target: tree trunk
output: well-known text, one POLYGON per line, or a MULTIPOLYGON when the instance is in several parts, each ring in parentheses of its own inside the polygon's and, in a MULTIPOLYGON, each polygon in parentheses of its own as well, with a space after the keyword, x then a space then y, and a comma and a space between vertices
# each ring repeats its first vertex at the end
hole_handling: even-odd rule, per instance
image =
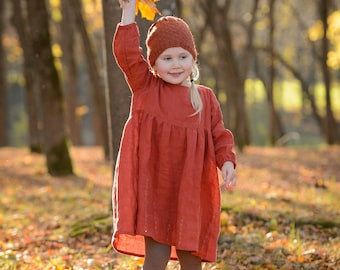
POLYGON ((82 145, 81 128, 81 116, 77 115, 78 100, 77 89, 78 91, 77 76, 77 67, 76 63, 74 46, 75 42, 75 23, 72 16, 72 12, 71 5, 69 0, 61 0, 62 17, 61 26, 62 32, 61 39, 61 43, 63 54, 62 60, 63 62, 62 68, 63 72, 63 87, 66 99, 66 110, 67 122, 71 141, 73 145, 82 145))
POLYGON ((95 53, 93 44, 89 36, 87 31, 85 22, 82 13, 82 2, 79 0, 74 0, 70 1, 73 13, 75 16, 76 26, 81 36, 83 42, 86 60, 87 60, 89 71, 89 76, 91 87, 90 89, 92 98, 93 110, 93 122, 96 144, 102 145, 104 149, 105 156, 107 159, 109 154, 108 137, 107 116, 105 108, 105 97, 104 90, 99 73, 100 69, 96 53, 95 53))
POLYGON ((4 17, 5 5, 5 1, 0 1, 0 147, 6 146, 7 144, 7 136, 6 117, 7 113, 6 106, 6 91, 7 87, 6 78, 6 71, 5 55, 4 48, 2 40, 3 40, 4 26, 4 17))
POLYGON ((182 18, 183 16, 183 4, 182 0, 176 0, 177 14, 177 16, 182 18))
POLYGON ((12 6, 13 10, 12 21, 17 32, 20 44, 23 49, 23 71, 25 79, 26 101, 26 108, 28 116, 28 145, 31 152, 38 153, 42 153, 41 122, 41 108, 38 96, 39 95, 38 82, 34 77, 37 72, 34 71, 36 67, 34 61, 34 55, 33 51, 31 38, 28 27, 27 18, 25 18, 21 0, 12 0, 12 6))
POLYGON ((312 111, 312 114, 319 128, 321 133, 324 133, 323 128, 323 120, 321 116, 318 111, 318 110, 314 96, 311 92, 309 83, 307 79, 304 79, 302 73, 301 73, 299 68, 295 67, 291 64, 290 64, 284 59, 282 55, 275 53, 275 57, 286 69, 290 71, 293 75, 299 82, 302 90, 307 99, 309 100, 312 111))
POLYGON ((226 0, 222 6, 222 2, 217 3, 216 1, 203 0, 200 1, 201 7, 205 14, 207 23, 208 23, 216 40, 216 44, 219 50, 221 62, 219 61, 220 66, 219 69, 223 72, 221 86, 223 82, 228 99, 226 105, 232 108, 227 110, 232 113, 227 119, 235 136, 235 140, 240 150, 250 143, 250 133, 247 112, 246 114, 245 93, 244 84, 246 79, 242 77, 240 69, 237 63, 235 54, 232 45, 232 38, 228 23, 228 12, 231 2, 226 0))
MULTIPOLYGON (((258 55, 257 57, 256 55, 254 63, 255 62, 254 67, 255 65, 255 72, 257 76, 262 82, 263 83, 267 98, 267 101, 271 100, 270 99, 269 95, 270 83, 269 84, 270 79, 268 79, 268 76, 265 76, 269 73, 266 71, 262 73, 260 72, 265 68, 261 67, 258 63, 260 62, 258 59, 258 55)), ((275 106, 273 106, 269 112, 269 113, 273 114, 270 118, 269 124, 270 126, 270 121, 275 121, 276 126, 277 128, 275 134, 278 132, 280 135, 277 139, 285 134, 285 131, 284 126, 277 110, 275 106)), ((276 139, 273 144, 270 136, 269 135, 270 141, 270 142, 273 146, 276 142, 276 139)), ((270 104, 268 101, 268 106, 270 104)), ((263 62, 263 60, 260 61, 263 62)))
POLYGON ((270 142, 272 146, 276 144, 275 143, 277 139, 277 127, 275 114, 274 89, 275 72, 274 59, 274 10, 275 0, 270 0, 269 7, 269 19, 270 23, 269 28, 269 44, 270 48, 269 55, 270 62, 269 67, 269 81, 267 93, 268 93, 269 114, 270 122, 269 120, 270 126, 270 142))
POLYGON ((64 114, 63 97, 60 81, 54 62, 54 58, 51 49, 51 40, 49 30, 48 12, 45 1, 37 0, 26 0, 28 15, 28 20, 30 28, 30 35, 32 38, 32 45, 35 58, 35 63, 39 88, 39 95, 41 99, 42 108, 43 138, 43 146, 46 157, 47 167, 48 173, 54 176, 63 176, 73 174, 73 169, 68 147, 68 139, 65 126, 64 114))
POLYGON ((112 41, 116 26, 120 22, 121 14, 121 10, 117 1, 115 0, 102 0, 102 4, 104 23, 105 46, 106 76, 106 95, 107 109, 109 117, 108 124, 109 124, 110 140, 111 145, 110 158, 114 163, 116 160, 120 144, 120 141, 124 125, 128 117, 131 97, 131 95, 124 77, 121 71, 115 62, 112 52, 112 41))
POLYGON ((180 1, 176 0, 177 1, 169 0, 162 0, 158 2, 157 3, 157 7, 161 14, 165 16, 170 15, 175 16, 179 16, 178 2, 180 1))
POLYGON ((251 14, 251 20, 249 24, 249 26, 247 30, 247 42, 243 58, 242 77, 246 79, 248 74, 251 58, 253 57, 254 49, 254 41, 253 41, 255 33, 256 16, 258 8, 259 2, 259 0, 255 0, 254 3, 251 14))
POLYGON ((331 76, 329 68, 327 63, 328 59, 329 47, 329 41, 327 36, 328 26, 328 21, 327 23, 328 15, 328 7, 329 1, 319 0, 320 6, 320 18, 322 22, 323 26, 322 51, 322 56, 321 65, 325 88, 326 110, 325 131, 326 139, 327 143, 331 145, 340 142, 340 138, 337 138, 337 123, 334 116, 332 109, 331 94, 331 76))

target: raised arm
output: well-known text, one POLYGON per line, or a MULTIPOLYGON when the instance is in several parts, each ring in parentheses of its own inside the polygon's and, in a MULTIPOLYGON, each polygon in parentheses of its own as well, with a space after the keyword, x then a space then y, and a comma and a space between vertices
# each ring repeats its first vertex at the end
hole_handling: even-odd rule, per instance
POLYGON ((119 0, 120 6, 122 9, 121 25, 127 25, 132 23, 135 22, 136 1, 137 0, 119 0))
POLYGON ((136 0, 118 0, 122 9, 122 16, 121 21, 117 26, 113 41, 113 52, 117 63, 126 76, 126 79, 130 87, 131 91, 136 92, 144 87, 154 76, 150 70, 148 64, 143 57, 141 48, 140 47, 140 40, 139 31, 136 23, 135 22, 135 16, 136 0))

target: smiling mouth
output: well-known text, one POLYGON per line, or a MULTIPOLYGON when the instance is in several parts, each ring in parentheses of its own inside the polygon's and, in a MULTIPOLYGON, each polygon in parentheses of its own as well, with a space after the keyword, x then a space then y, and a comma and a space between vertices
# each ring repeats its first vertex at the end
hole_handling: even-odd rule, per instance
POLYGON ((178 72, 174 73, 168 73, 173 77, 177 77, 181 76, 182 72, 178 72))

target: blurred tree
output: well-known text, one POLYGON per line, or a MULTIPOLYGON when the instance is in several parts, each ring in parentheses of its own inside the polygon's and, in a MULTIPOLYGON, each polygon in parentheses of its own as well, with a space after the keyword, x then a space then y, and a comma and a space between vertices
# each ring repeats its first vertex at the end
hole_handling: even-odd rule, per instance
POLYGON ((112 52, 112 41, 116 25, 120 22, 121 12, 118 1, 114 0, 102 0, 102 5, 104 25, 105 49, 106 79, 106 99, 108 115, 108 120, 110 139, 111 146, 110 158, 114 163, 118 153, 122 131, 129 114, 130 101, 131 95, 124 77, 121 71, 115 62, 112 52))
POLYGON ((74 17, 72 11, 71 2, 68 0, 62 0, 61 3, 62 20, 60 25, 62 34, 61 37, 61 45, 63 54, 62 57, 63 86, 64 91, 65 95, 66 105, 66 112, 68 128, 71 140, 73 145, 82 145, 81 128, 81 117, 77 114, 78 102, 78 96, 77 69, 75 49, 75 24, 74 17))
MULTIPOLYGON (((295 19, 297 20, 299 29, 303 33, 309 33, 304 35, 309 46, 310 52, 308 52, 307 62, 304 67, 303 64, 295 59, 291 62, 282 55, 282 53, 277 51, 275 53, 275 58, 288 70, 292 73, 299 82, 302 90, 311 107, 312 114, 321 132, 329 144, 339 143, 340 140, 337 127, 338 125, 333 113, 330 95, 332 80, 329 63, 330 50, 328 30, 329 28, 329 20, 328 1, 318 1, 315 2, 316 9, 319 13, 320 20, 316 19, 313 26, 309 28, 303 20, 303 16, 299 12, 298 7, 290 3, 290 7, 295 19), (325 90, 326 117, 324 119, 319 112, 320 110, 317 106, 312 86, 316 83, 317 79, 315 74, 311 77, 307 70, 320 64, 322 72, 321 78, 324 82, 325 90), (321 40, 321 46, 318 48, 316 41, 321 40)), ((299 49, 304 52, 307 51, 306 48, 299 49)), ((299 50, 298 46, 295 50, 299 50)))
POLYGON ((74 15, 77 29, 79 31, 84 49, 85 55, 89 70, 89 76, 91 87, 91 94, 93 109, 93 128, 95 136, 95 140, 97 145, 102 145, 104 149, 105 158, 109 158, 109 145, 108 136, 107 116, 105 102, 105 98, 104 87, 100 75, 100 66, 98 62, 98 58, 95 52, 95 48, 86 27, 86 24, 82 12, 83 9, 81 0, 73 0, 69 2, 72 9, 72 14, 74 15))
POLYGON ((179 0, 174 1, 168 0, 162 0, 158 2, 157 3, 157 7, 161 14, 164 16, 170 15, 175 16, 179 16, 179 0))
POLYGON ((0 147, 6 146, 7 145, 6 118, 6 91, 7 87, 6 86, 6 82, 5 53, 4 51, 5 49, 3 45, 3 34, 5 29, 4 28, 5 1, 0 1, 0 147))
POLYGON ((49 30, 49 24, 47 8, 45 1, 37 0, 26 0, 29 28, 30 26, 30 35, 32 39, 32 45, 36 67, 35 72, 35 79, 37 79, 39 86, 39 93, 42 110, 43 138, 43 147, 46 158, 48 173, 54 176, 61 176, 73 174, 73 169, 68 147, 68 140, 65 122, 65 114, 63 104, 64 103, 60 80, 54 62, 54 58, 51 49, 51 40, 49 30))
POLYGON ((277 129, 276 112, 274 100, 274 90, 275 72, 274 49, 275 49, 274 38, 275 23, 274 18, 274 12, 275 0, 269 0, 269 32, 268 30, 269 36, 269 81, 267 89, 267 94, 269 106, 270 130, 270 139, 271 145, 275 145, 277 138, 277 129))
MULTIPOLYGON (((275 41, 274 37, 275 31, 275 0, 270 0, 269 3, 269 51, 269 78, 268 87, 264 87, 267 89, 267 94, 269 107, 270 127, 270 139, 271 145, 275 145, 277 140, 282 137, 285 133, 279 114, 277 111, 274 100, 274 87, 276 78, 275 55, 275 41)), ((266 83, 263 84, 266 85, 266 83)))
POLYGON ((322 23, 323 27, 322 43, 321 50, 321 62, 322 72, 325 88, 326 110, 325 132, 327 143, 331 145, 336 143, 340 143, 340 140, 337 129, 337 125, 332 108, 331 91, 331 86, 332 80, 330 70, 328 63, 328 56, 330 49, 328 35, 327 37, 328 32, 328 28, 329 7, 330 1, 319 0, 319 5, 320 19, 322 23))
MULTIPOLYGON (((338 4, 334 0, 329 1, 327 21, 327 36, 328 40, 327 64, 332 91, 327 94, 319 86, 327 86, 323 83, 322 62, 325 67, 326 54, 321 52, 325 30, 321 20, 321 0, 309 1, 276 1, 275 13, 271 15, 276 19, 273 35, 275 48, 272 52, 270 48, 270 1, 232 1, 232 0, 207 1, 201 0, 199 2, 193 0, 158 1, 157 6, 164 15, 173 14, 182 16, 190 24, 199 51, 199 61, 202 67, 200 81, 217 91, 227 125, 235 134, 236 143, 241 147, 250 135, 253 138, 261 136, 261 142, 267 143, 270 129, 266 125, 272 114, 267 109, 269 104, 265 99, 265 92, 261 92, 270 86, 270 55, 275 57, 275 101, 277 116, 279 113, 289 132, 301 122, 301 129, 308 128, 301 132, 309 133, 311 125, 317 124, 327 142, 326 126, 333 128, 340 124, 335 117, 338 115, 338 104, 332 97, 337 95, 339 60, 338 31, 336 27, 340 12, 333 12, 338 4), (285 85, 293 83, 295 89, 289 88, 294 102, 301 102, 292 112, 297 117, 294 122, 287 121, 287 98, 283 96, 286 91, 285 85), (237 134, 246 133, 244 127, 249 125, 242 121, 242 111, 248 110, 248 114, 254 114, 250 124, 253 134, 246 134, 244 138, 237 134), (246 107, 252 102, 261 102, 262 106, 254 106, 259 114, 254 113, 254 110, 246 107), (335 125, 326 125, 326 114, 334 116, 335 125), (309 122, 308 127, 303 122, 312 115, 316 121, 309 122), (262 122, 265 122, 264 130, 259 130, 262 122), (262 78, 265 87, 257 81, 262 78), (300 84, 297 88, 295 83, 295 77, 300 84), (244 108, 237 111, 236 108, 244 108)), ((104 0, 84 1, 83 21, 92 22, 85 27, 95 56, 92 57, 96 62, 102 54, 101 47, 102 14, 90 8, 102 1, 106 35, 105 35, 106 54, 103 54, 108 67, 106 71, 107 89, 106 95, 110 97, 112 141, 118 149, 123 126, 127 117, 131 94, 119 69, 117 72, 111 49, 112 37, 116 24, 120 20, 120 11, 117 0, 105 1, 104 0)), ((32 64, 33 54, 29 53, 32 35, 27 30, 30 24, 27 19, 27 8, 23 0, 0 1, 13 6, 13 10, 21 10, 21 12, 14 11, 11 19, 17 30, 19 38, 14 37, 10 29, 5 29, 5 38, 1 45, 6 46, 7 59, 6 67, 8 89, 18 88, 20 85, 21 53, 23 52, 30 148, 41 148, 42 139, 39 140, 43 109, 40 100, 39 89, 34 89, 39 81, 34 77, 36 65, 32 64), (16 47, 18 39, 23 50, 16 47), (14 9, 14 5, 21 7, 14 9)), ((76 57, 82 52, 69 46, 83 46, 86 42, 73 39, 72 34, 67 31, 72 30, 71 22, 67 23, 67 16, 64 16, 61 37, 70 42, 66 45, 62 43, 65 88, 74 88, 73 83, 68 78, 77 78, 80 86, 87 82, 86 61, 80 59, 66 60, 67 54, 76 54, 76 57), (86 63, 73 67, 72 61, 78 60, 86 63), (77 75, 70 75, 76 71, 77 75)), ((24 118, 18 121, 13 112, 17 109, 13 104, 14 99, 19 105, 22 102, 15 96, 13 91, 7 91, 7 99, 1 98, 0 102, 6 101, 6 105, 1 105, 1 110, 6 106, 8 110, 7 116, 1 112, 0 117, 6 116, 7 129, 12 136, 13 132, 20 133, 25 125, 24 118), (15 129, 18 124, 22 129, 15 129)), ((145 43, 146 32, 152 22, 137 17, 141 36, 141 46, 146 54, 145 43)), ((72 114, 78 108, 74 100, 75 93, 68 90, 65 98, 67 108, 73 107, 72 114)), ((91 103, 93 98, 79 87, 77 90, 81 99, 91 103)), ((87 121, 93 117, 84 117, 84 132, 91 124, 87 121)), ((52 37, 58 39, 55 25, 51 25, 52 37)), ((73 1, 63 0, 64 10, 66 5, 74 5, 73 1)), ((71 6, 69 9, 74 24, 76 17, 71 6)), ((316 143, 320 142, 319 132, 312 133, 317 137, 316 143)), ((9 8, 1 19, 8 19, 9 8)), ((101 66, 97 63, 97 71, 100 77, 101 66)), ((277 137, 280 136, 280 123, 278 122, 277 137)), ((69 124, 70 128, 76 127, 79 123, 69 124)), ((26 134, 14 135, 25 139, 26 134)), ((49 1, 53 9, 56 1, 49 1)), ((51 10, 51 15, 55 21, 55 12, 51 10)), ((85 132, 83 133, 84 141, 88 138, 85 132)), ((75 128, 74 131, 82 131, 81 128, 75 128)), ((21 106, 20 115, 24 115, 21 106)), ((71 135, 74 145, 76 140, 71 135)), ((101 117, 100 122, 107 121, 101 117)), ((74 28, 78 33, 80 28, 74 28)))
MULTIPOLYGON (((244 85, 246 77, 244 68, 243 68, 238 65, 235 49, 233 47, 231 31, 228 16, 232 0, 218 1, 200 0, 199 3, 205 17, 206 24, 208 24, 213 34, 219 54, 218 68, 217 72, 221 75, 217 75, 223 79, 219 80, 221 89, 225 89, 228 98, 227 101, 227 107, 229 107, 227 121, 234 133, 237 146, 242 150, 244 146, 248 145, 250 142, 250 133, 245 101, 245 89, 244 85)), ((254 27, 254 21, 251 21, 248 27, 250 28, 254 27)), ((255 8, 252 10, 256 10, 259 1, 255 1, 254 4, 255 8)), ((248 31, 248 38, 252 38, 252 31, 248 31)), ((247 53, 247 57, 243 63, 246 63, 250 59, 247 53)), ((252 47, 252 39, 248 45, 248 46, 252 47)), ((250 15, 255 16, 255 14, 250 15)))
POLYGON ((146 57, 146 42, 147 32, 152 23, 152 22, 142 18, 139 16, 137 16, 136 19, 137 24, 138 24, 140 35, 140 45, 142 49, 142 54, 143 52, 144 57, 146 57))
MULTIPOLYGON (((314 118, 321 132, 324 133, 323 123, 323 119, 319 112, 316 102, 315 96, 313 92, 313 86, 317 79, 313 71, 316 67, 316 65, 321 59, 319 51, 314 43, 307 38, 299 40, 303 40, 306 42, 298 42, 294 43, 294 48, 291 48, 295 51, 293 59, 289 59, 289 55, 285 55, 285 51, 277 48, 272 52, 273 57, 297 79, 299 83, 305 99, 303 106, 308 102, 310 106, 312 115, 314 118), (303 57, 305 56, 304 52, 307 52, 308 57, 303 57), (296 61, 298 56, 301 61, 296 61), (310 45, 309 49, 306 45, 310 45)), ((292 2, 287 2, 287 5, 290 10, 290 13, 293 15, 290 24, 296 19, 298 31, 297 32, 299 37, 305 36, 308 31, 308 25, 304 22, 298 6, 294 6, 292 2)), ((256 58, 256 74, 263 82, 266 88, 268 73, 263 66, 259 64, 259 59, 264 57, 261 51, 265 52, 265 55, 269 55, 271 50, 269 46, 256 46, 257 51, 256 58)), ((278 35, 278 40, 287 48, 286 44, 279 39, 280 35, 278 35)))
MULTIPOLYGON (((283 55, 277 52, 275 54, 276 59, 288 70, 292 73, 295 78, 299 81, 304 96, 310 104, 311 111, 314 118, 321 132, 324 133, 323 122, 322 116, 320 114, 316 103, 315 96, 312 91, 312 84, 315 83, 315 79, 311 79, 308 77, 315 77, 313 70, 316 69, 316 64, 320 58, 319 53, 314 43, 307 37, 306 41, 310 47, 311 53, 308 53, 307 61, 297 61, 291 62, 287 59, 285 59, 283 55), (309 72, 305 72, 309 68, 309 72), (314 75, 310 76, 310 73, 314 75)), ((308 33, 308 27, 303 20, 301 15, 296 7, 291 3, 290 3, 289 7, 294 18, 297 21, 298 25, 299 32, 304 33, 308 33)), ((306 51, 306 48, 301 47, 301 45, 297 45, 296 51, 306 51)))
POLYGON ((38 80, 34 79, 34 74, 38 73, 35 70, 36 66, 34 62, 34 56, 31 37, 29 33, 28 24, 23 5, 23 2, 20 0, 14 0, 11 2, 12 6, 12 22, 16 30, 20 44, 23 49, 23 71, 25 80, 26 100, 26 104, 28 119, 28 145, 31 152, 42 153, 41 126, 41 106, 38 100, 39 93, 39 89, 38 80))

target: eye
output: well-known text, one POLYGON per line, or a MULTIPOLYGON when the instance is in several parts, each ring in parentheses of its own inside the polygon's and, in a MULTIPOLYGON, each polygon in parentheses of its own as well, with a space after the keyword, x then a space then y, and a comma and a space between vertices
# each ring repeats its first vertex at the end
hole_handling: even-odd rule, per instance
POLYGON ((171 57, 167 56, 162 59, 166 61, 172 60, 171 59, 171 57))

